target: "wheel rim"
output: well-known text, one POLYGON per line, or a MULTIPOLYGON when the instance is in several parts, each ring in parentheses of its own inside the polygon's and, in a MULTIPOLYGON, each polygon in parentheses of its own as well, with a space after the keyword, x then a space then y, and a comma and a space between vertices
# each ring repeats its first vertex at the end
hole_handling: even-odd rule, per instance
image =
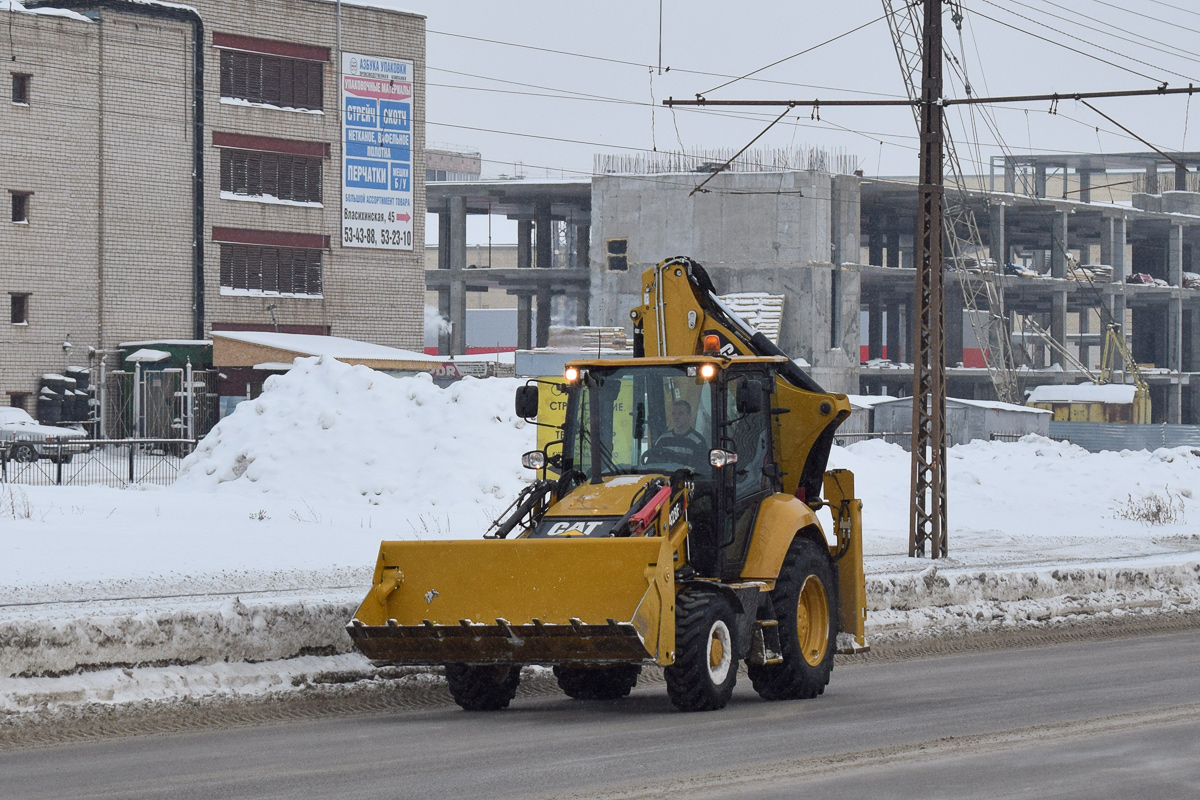
POLYGON ((12 454, 13 460, 25 463, 31 463, 37 459, 36 451, 29 445, 19 445, 13 448, 12 454))
POLYGON ((728 676, 732 663, 732 646, 729 628, 724 621, 717 620, 710 630, 708 640, 708 669, 711 681, 716 685, 723 684, 728 676))
POLYGON ((796 621, 798 642, 805 661, 811 666, 817 666, 824 660, 828 646, 829 628, 829 608, 825 590, 820 580, 815 576, 809 575, 802 586, 797 605, 796 621))

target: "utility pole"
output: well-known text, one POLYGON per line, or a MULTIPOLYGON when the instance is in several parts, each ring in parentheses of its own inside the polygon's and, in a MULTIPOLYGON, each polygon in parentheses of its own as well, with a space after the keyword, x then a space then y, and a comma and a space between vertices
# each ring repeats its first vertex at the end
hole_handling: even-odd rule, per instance
POLYGON ((917 274, 915 301, 915 357, 914 361, 909 556, 924 556, 927 544, 934 559, 948 555, 945 413, 944 286, 944 227, 943 210, 944 188, 944 142, 942 0, 924 0, 922 79, 919 111, 920 123, 919 206, 914 258, 917 274))

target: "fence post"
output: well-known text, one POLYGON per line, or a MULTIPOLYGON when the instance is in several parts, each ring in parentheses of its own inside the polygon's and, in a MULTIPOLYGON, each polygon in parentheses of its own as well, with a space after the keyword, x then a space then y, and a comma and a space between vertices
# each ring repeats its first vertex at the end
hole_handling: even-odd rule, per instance
POLYGON ((129 469, 128 478, 130 484, 134 483, 134 451, 136 446, 132 440, 129 443, 129 456, 128 465, 129 469))
POLYGON ((56 477, 55 484, 61 486, 62 484, 63 460, 63 441, 61 437, 59 437, 55 445, 57 453, 55 458, 56 472, 56 477))

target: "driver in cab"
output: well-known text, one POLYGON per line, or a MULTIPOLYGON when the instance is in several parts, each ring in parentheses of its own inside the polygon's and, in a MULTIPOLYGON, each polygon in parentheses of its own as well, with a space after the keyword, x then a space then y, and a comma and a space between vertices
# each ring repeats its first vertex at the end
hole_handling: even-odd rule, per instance
POLYGON ((703 437, 692 426, 692 410, 689 401, 680 399, 673 402, 671 412, 670 429, 658 437, 654 444, 655 449, 661 449, 670 454, 671 460, 681 464, 696 465, 704 464, 707 460, 708 447, 703 437))

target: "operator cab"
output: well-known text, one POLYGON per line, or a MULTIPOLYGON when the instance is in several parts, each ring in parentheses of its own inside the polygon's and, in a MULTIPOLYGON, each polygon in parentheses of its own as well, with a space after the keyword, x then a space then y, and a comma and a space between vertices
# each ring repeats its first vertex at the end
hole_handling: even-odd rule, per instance
POLYGON ((740 575, 757 511, 764 498, 779 489, 779 477, 774 456, 769 394, 775 383, 774 363, 765 359, 638 359, 638 363, 614 362, 568 367, 568 402, 560 462, 567 489, 581 483, 600 484, 615 476, 660 475, 691 484, 689 563, 701 576, 728 579, 740 575))

